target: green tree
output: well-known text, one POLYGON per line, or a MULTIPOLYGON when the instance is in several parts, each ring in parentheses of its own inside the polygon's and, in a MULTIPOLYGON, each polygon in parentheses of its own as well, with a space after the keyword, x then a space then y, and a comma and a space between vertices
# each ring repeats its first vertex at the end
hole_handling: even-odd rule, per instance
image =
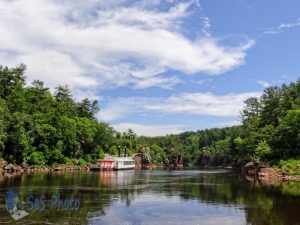
POLYGON ((109 151, 109 154, 113 156, 117 156, 118 155, 118 151, 116 146, 112 146, 109 151))
POLYGON ((105 154, 103 150, 100 148, 98 150, 98 155, 99 159, 104 159, 105 158, 105 154))
POLYGON ((4 149, 5 149, 5 143, 7 139, 8 134, 7 133, 7 122, 9 114, 8 115, 8 110, 6 106, 6 104, 4 100, 0 98, 0 157, 2 157, 4 149))
POLYGON ((34 151, 30 154, 29 159, 29 161, 28 162, 33 165, 41 165, 45 164, 45 158, 42 152, 34 151))
POLYGON ((155 144, 151 146, 150 149, 151 161, 154 163, 164 163, 166 159, 166 154, 161 147, 155 144))
POLYGON ((256 147, 255 151, 255 155, 259 160, 262 159, 260 160, 265 160, 271 153, 272 152, 270 147, 266 141, 265 140, 261 140, 263 141, 260 141, 256 147))
POLYGON ((2 98, 4 99, 11 94, 12 90, 14 89, 17 84, 21 84, 21 86, 25 85, 25 78, 24 74, 26 69, 26 67, 24 64, 20 64, 19 66, 9 69, 8 67, 4 67, 0 66, 0 98, 2 98))

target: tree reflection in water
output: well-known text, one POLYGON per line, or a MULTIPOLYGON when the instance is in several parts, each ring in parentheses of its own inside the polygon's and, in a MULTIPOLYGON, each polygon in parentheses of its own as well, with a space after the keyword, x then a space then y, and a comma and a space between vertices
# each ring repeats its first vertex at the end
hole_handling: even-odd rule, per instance
POLYGON ((298 211, 300 204, 300 182, 278 183, 262 183, 256 180, 248 181, 244 177, 222 170, 143 170, 141 171, 118 171, 95 173, 38 173, 27 175, 9 177, 5 176, 0 177, 0 223, 18 224, 9 215, 5 208, 4 197, 8 188, 12 188, 19 193, 19 198, 25 202, 29 193, 39 196, 45 193, 48 204, 52 193, 60 193, 61 197, 75 196, 81 200, 80 210, 76 211, 61 211, 53 210, 48 207, 42 212, 31 212, 29 216, 22 219, 22 224, 39 224, 43 223, 60 224, 170 224, 232 224, 237 225, 241 224, 262 225, 268 224, 277 225, 294 225, 299 224, 300 218, 298 211))

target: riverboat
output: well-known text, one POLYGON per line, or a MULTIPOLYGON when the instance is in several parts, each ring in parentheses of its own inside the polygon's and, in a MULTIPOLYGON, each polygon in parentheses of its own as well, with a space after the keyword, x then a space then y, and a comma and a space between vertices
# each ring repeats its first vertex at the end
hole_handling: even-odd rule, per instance
POLYGON ((120 170, 131 169, 135 169, 135 161, 130 157, 110 157, 108 158, 102 159, 98 161, 98 165, 100 170, 120 170))

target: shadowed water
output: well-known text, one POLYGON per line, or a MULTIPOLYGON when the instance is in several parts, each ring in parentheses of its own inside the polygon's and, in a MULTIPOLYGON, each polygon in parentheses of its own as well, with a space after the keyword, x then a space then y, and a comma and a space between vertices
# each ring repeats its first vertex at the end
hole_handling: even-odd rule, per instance
POLYGON ((52 173, 48 174, 40 173, 10 177, 0 177, 0 224, 93 224, 132 225, 138 224, 149 225, 168 224, 183 225, 195 225, 199 224, 208 225, 296 225, 300 224, 300 184, 296 182, 268 184, 263 184, 257 181, 249 181, 242 177, 225 170, 145 170, 141 171, 133 171, 77 173, 52 173), (30 214, 16 221, 7 210, 7 196, 8 190, 13 190, 18 194, 17 208, 25 211, 30 214), (80 203, 79 209, 58 206, 54 204, 53 195, 62 199, 78 199, 80 203), (40 201, 43 194, 45 199, 40 201))

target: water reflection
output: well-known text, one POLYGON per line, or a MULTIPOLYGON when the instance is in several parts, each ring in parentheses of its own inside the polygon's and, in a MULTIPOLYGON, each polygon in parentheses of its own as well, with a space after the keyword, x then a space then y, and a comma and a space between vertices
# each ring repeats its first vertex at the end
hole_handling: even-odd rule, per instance
POLYGON ((280 184, 262 183, 254 180, 249 181, 242 177, 224 170, 147 170, 145 171, 126 171, 95 173, 54 173, 48 174, 40 173, 11 177, 0 177, 0 224, 114 224, 118 225, 149 224, 191 224, 240 225, 244 224, 259 225, 271 224, 276 225, 294 225, 299 224, 300 218, 298 211, 300 204, 300 183, 292 182, 280 184), (73 195, 81 200, 79 211, 56 210, 46 207, 42 212, 34 211, 19 221, 14 221, 5 208, 4 196, 9 188, 13 188, 19 195, 20 200, 25 202, 29 192, 37 196, 45 193, 47 205, 53 193, 60 194, 63 199, 73 195))

